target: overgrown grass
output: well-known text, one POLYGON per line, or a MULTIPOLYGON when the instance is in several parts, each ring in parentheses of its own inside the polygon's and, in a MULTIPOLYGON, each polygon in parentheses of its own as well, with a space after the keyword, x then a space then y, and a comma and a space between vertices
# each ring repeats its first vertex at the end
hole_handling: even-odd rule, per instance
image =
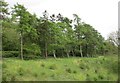
POLYGON ((55 59, 51 58, 47 59, 31 60, 23 60, 15 59, 11 58, 3 59, 3 81, 23 81, 43 81, 41 80, 47 81, 51 81, 56 80, 60 81, 61 80, 80 81, 116 81, 118 78, 117 72, 118 70, 118 61, 117 56, 111 56, 109 57, 105 56, 107 57, 89 58, 59 58, 55 59))

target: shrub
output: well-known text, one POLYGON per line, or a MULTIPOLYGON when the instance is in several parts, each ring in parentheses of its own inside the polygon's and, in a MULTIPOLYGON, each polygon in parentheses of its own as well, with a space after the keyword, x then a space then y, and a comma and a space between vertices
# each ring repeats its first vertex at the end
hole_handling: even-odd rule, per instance
POLYGON ((43 63, 42 62, 41 67, 45 67, 45 64, 43 63))
POLYGON ((30 54, 38 56, 41 54, 40 47, 38 45, 34 44, 28 44, 24 45, 24 53, 26 54, 30 54))
POLYGON ((2 68, 6 68, 8 66, 4 63, 3 62, 2 68))
POLYGON ((85 64, 81 64, 79 65, 80 69, 90 69, 88 65, 85 64))
POLYGON ((34 78, 35 77, 38 77, 38 74, 37 73, 33 73, 34 78))
POLYGON ((75 71, 74 69, 73 73, 77 73, 76 69, 75 71))
POLYGON ((15 81, 16 79, 15 75, 12 75, 11 77, 11 81, 15 81))
POLYGON ((19 51, 2 51, 2 57, 5 58, 14 57, 18 57, 19 55, 19 51))
POLYGON ((100 80, 104 79, 104 76, 103 75, 99 75, 98 78, 102 79, 100 80))
POLYGON ((89 74, 86 74, 87 77, 89 77, 89 74))
POLYGON ((7 81, 7 76, 3 75, 2 77, 2 81, 7 81))
POLYGON ((66 64, 63 66, 67 67, 69 65, 66 64))
POLYGON ((98 80, 97 77, 94 77, 93 80, 96 81, 98 80))
POLYGON ((20 67, 18 71, 19 75, 22 75, 20 76, 24 75, 24 71, 22 67, 20 67))
POLYGON ((68 68, 66 70, 68 73, 72 73, 72 70, 69 68, 68 68))
POLYGON ((41 75, 45 75, 45 72, 42 72, 41 75))
POLYGON ((55 74, 52 74, 51 77, 55 77, 55 74))
POLYGON ((84 66, 80 66, 81 69, 85 69, 85 67, 84 66))
POLYGON ((57 67, 54 63, 54 65, 52 65, 48 68, 53 70, 57 69, 57 67))
POLYGON ((103 58, 103 61, 105 61, 105 58, 103 58))

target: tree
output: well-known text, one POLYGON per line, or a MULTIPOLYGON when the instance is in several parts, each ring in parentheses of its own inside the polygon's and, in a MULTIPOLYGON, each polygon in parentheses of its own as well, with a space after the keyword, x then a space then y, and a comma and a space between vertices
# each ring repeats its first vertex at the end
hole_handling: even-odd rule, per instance
POLYGON ((82 35, 80 30, 82 26, 81 21, 81 20, 77 14, 73 14, 74 18, 75 26, 74 24, 75 28, 74 26, 75 29, 76 39, 77 48, 78 46, 81 57, 83 57, 82 50, 82 35))
POLYGON ((84 23, 83 24, 83 28, 81 28, 81 32, 83 36, 82 41, 83 39, 83 45, 84 49, 85 53, 84 51, 85 55, 90 56, 91 56, 95 55, 100 45, 101 46, 102 45, 102 41, 104 40, 102 36, 97 32, 98 31, 94 29, 91 25, 84 23))
POLYGON ((112 41, 117 47, 119 43, 118 40, 118 31, 114 31, 112 32, 108 35, 108 39, 111 43, 112 41))
POLYGON ((64 28, 64 33, 65 31, 64 39, 65 37, 64 46, 66 47, 64 47, 67 57, 71 56, 70 55, 70 53, 71 51, 74 57, 73 49, 74 39, 74 31, 73 31, 71 23, 72 23, 72 20, 68 19, 70 18, 65 17, 63 18, 64 28))
POLYGON ((0 19, 5 19, 8 14, 9 14, 8 11, 8 6, 9 4, 3 0, 1 0, 0 3, 0 13, 1 11, 0 15, 0 19))
MULTIPOLYGON (((18 51, 19 49, 19 38, 18 40, 19 36, 19 35, 15 29, 16 26, 17 28, 17 26, 10 23, 8 24, 10 25, 6 25, 4 26, 3 24, 2 35, 2 47, 3 51, 18 51)), ((6 23, 5 22, 5 24, 6 24, 6 23)))
POLYGON ((1 37, 2 41, 2 49, 5 51, 13 51, 18 50, 19 46, 18 41, 18 37, 19 37, 15 29, 17 26, 17 25, 12 23, 11 18, 8 17, 9 13, 8 7, 8 3, 3 0, 1 2, 0 0, 1 5, 0 3, 0 8, 1 12, 0 15, 0 19, 3 19, 1 20, 2 24, 2 26, 1 28, 0 26, 0 31, 1 29, 2 28, 2 31, 1 30, 0 33, 1 31, 2 33, 2 39, 1 37))
POLYGON ((30 33, 30 31, 32 35, 32 33, 36 33, 36 30, 32 27, 30 23, 31 19, 31 15, 26 9, 23 5, 17 4, 16 6, 15 4, 12 13, 13 11, 12 16, 12 17, 16 19, 17 22, 19 27, 17 29, 18 33, 19 31, 20 37, 21 43, 20 41, 21 47, 21 58, 23 61, 23 46, 24 42, 23 41, 23 37, 26 33, 30 33))
POLYGON ((46 10, 43 12, 43 17, 40 18, 39 21, 37 28, 38 36, 39 34, 38 43, 41 48, 41 49, 42 56, 43 54, 46 59, 48 55, 48 49, 49 45, 50 41, 49 43, 50 39, 50 29, 51 25, 50 27, 51 24, 49 20, 48 19, 48 14, 46 10))
POLYGON ((8 9, 8 5, 6 2, 2 1, 0 1, 2 3, 0 4, 1 8, 0 9, 2 10, 0 16, 3 28, 3 50, 14 50, 18 51, 19 48, 20 50, 21 56, 20 54, 21 59, 25 58, 27 54, 32 55, 38 55, 42 54, 45 58, 52 55, 54 58, 61 57, 79 56, 82 57, 90 57, 98 55, 96 54, 116 53, 116 50, 119 44, 118 43, 118 31, 110 33, 107 40, 106 41, 98 31, 94 29, 94 27, 89 24, 82 22, 80 17, 76 14, 73 14, 74 18, 73 20, 72 20, 67 17, 65 17, 59 13, 58 15, 52 14, 50 17, 49 14, 46 10, 43 12, 43 16, 39 18, 37 18, 36 14, 32 14, 29 12, 27 10, 24 6, 25 5, 16 4, 12 9, 12 18, 8 16, 9 14, 8 9), (9 37, 9 35, 11 36, 12 34, 12 37, 9 37))
POLYGON ((52 53, 55 59, 56 57, 56 50, 58 50, 60 45, 59 42, 60 44, 60 35, 61 37, 60 29, 58 28, 56 23, 51 22, 51 26, 50 30, 51 28, 50 33, 50 41, 49 39, 50 42, 49 47, 49 51, 52 52, 52 53))

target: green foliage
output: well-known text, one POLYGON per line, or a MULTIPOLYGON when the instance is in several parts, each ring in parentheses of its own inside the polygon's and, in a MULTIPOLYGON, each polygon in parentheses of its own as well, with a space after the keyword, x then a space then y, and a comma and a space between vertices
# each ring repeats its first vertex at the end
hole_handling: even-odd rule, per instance
POLYGON ((4 51, 13 51, 18 50, 20 45, 19 42, 19 35, 16 31, 15 29, 11 28, 10 29, 8 25, 8 28, 4 28, 4 25, 3 28, 2 40, 3 44, 2 42, 3 47, 2 47, 4 51))
POLYGON ((56 68, 57 70, 57 66, 54 64, 50 66, 49 69, 55 70, 56 68))
POLYGON ((72 71, 69 67, 68 69, 67 67, 66 72, 71 73, 72 73, 72 71))
POLYGON ((5 21, 6 15, 10 14, 8 12, 8 6, 9 4, 3 0, 1 0, 0 3, 0 10, 1 14, 0 15, 0 19, 4 19, 5 21))
POLYGON ((18 81, 22 80, 25 81, 29 81, 36 80, 34 81, 47 80, 64 80, 97 81, 102 81, 109 80, 116 81, 118 77, 117 76, 118 71, 117 56, 110 56, 110 54, 117 54, 118 48, 117 43, 118 45, 117 39, 113 39, 118 37, 116 34, 114 38, 112 35, 106 40, 102 37, 102 35, 89 24, 82 22, 80 17, 76 14, 73 14, 74 18, 75 19, 70 19, 61 15, 60 12, 57 16, 53 13, 50 17, 46 9, 43 13, 43 17, 37 18, 36 14, 32 14, 22 5, 17 3, 11 10, 12 10, 11 16, 9 16, 8 7, 7 9, 8 4, 4 1, 0 1, 1 10, 2 10, 1 14, 0 14, 2 25, 3 30, 2 34, 3 50, 2 55, 4 60, 3 65, 3 81, 18 81), (38 58, 42 57, 42 56, 46 58, 49 56, 54 56, 55 59, 50 58, 48 59, 41 59, 39 60, 38 58), (20 57, 19 55, 22 55, 21 56, 22 61, 16 58, 17 59, 10 59, 10 57, 20 57), (73 56, 75 58, 69 58, 69 57, 73 56), (105 55, 99 57, 98 55, 105 55), (32 60, 26 60, 28 59, 34 59, 32 60), (60 57, 65 57, 63 58, 58 58, 60 57), (93 58, 88 58, 88 57, 92 57, 93 58))
POLYGON ((19 57, 19 51, 2 51, 2 57, 5 58, 15 57, 19 57))
POLYGON ((45 64, 43 63, 41 63, 41 67, 45 67, 45 64))
POLYGON ((41 54, 39 46, 35 44, 29 44, 31 43, 24 45, 24 54, 28 54, 29 56, 29 54, 39 56, 41 54))
POLYGON ((6 11, 2 11, 2 15, 6 17, 6 18, 2 20, 3 28, 3 50, 6 51, 20 51, 21 59, 25 58, 30 59, 35 58, 33 57, 41 56, 46 58, 49 56, 54 56, 54 58, 61 57, 68 57, 68 58, 72 56, 87 57, 99 57, 96 55, 103 54, 101 55, 110 54, 117 54, 118 47, 117 46, 115 43, 117 40, 117 36, 118 35, 114 34, 115 38, 111 35, 106 41, 98 31, 94 29, 94 27, 89 24, 86 23, 81 21, 81 19, 78 14, 73 14, 74 18, 75 19, 70 19, 67 17, 65 17, 59 13, 58 15, 52 14, 50 17, 46 9, 43 13, 43 16, 40 16, 40 18, 37 17, 36 14, 32 14, 22 5, 18 3, 12 8, 11 16, 9 17, 7 13, 8 9, 7 8, 8 4, 6 2, 2 1, 1 2, 1 7, 6 11))
POLYGON ((18 70, 19 75, 22 76, 24 75, 24 70, 21 66, 18 70))
POLYGON ((78 72, 75 70, 72 72, 75 74, 78 72))

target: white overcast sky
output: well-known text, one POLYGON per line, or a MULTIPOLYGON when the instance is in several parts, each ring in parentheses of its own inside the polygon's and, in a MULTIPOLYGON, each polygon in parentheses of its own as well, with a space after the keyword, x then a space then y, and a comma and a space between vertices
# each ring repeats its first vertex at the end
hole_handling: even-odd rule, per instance
POLYGON ((18 2, 19 4, 23 4, 28 10, 29 12, 37 14, 37 16, 41 16, 43 11, 46 10, 47 10, 50 15, 52 14, 56 14, 60 13, 64 16, 71 18, 73 18, 73 15, 74 13, 79 15, 79 16, 82 20, 83 21, 91 25, 102 34, 103 37, 107 38, 107 37, 110 32, 118 30, 118 3, 120 0, 4 0, 9 3, 10 6, 12 6, 18 2))

